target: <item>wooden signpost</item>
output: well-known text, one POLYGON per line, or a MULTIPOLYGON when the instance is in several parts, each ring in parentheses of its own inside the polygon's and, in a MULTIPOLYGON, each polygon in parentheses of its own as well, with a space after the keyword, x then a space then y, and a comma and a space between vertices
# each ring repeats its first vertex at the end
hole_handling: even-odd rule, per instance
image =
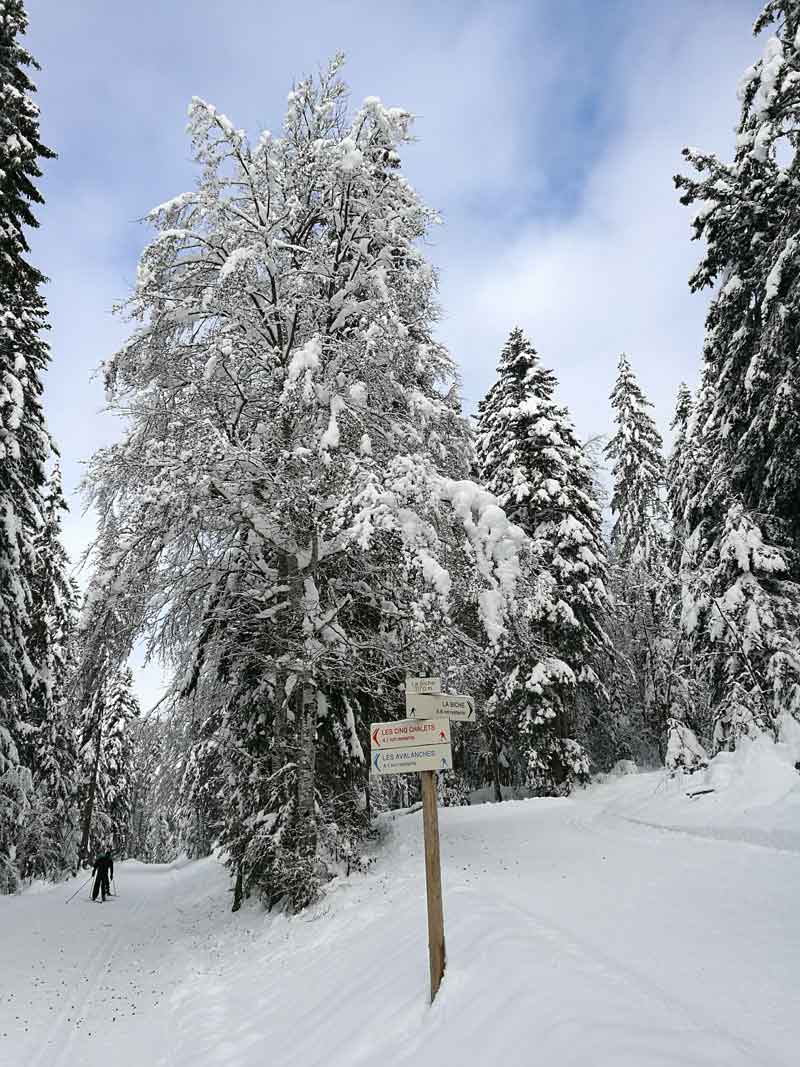
POLYGON ((446 963, 436 781, 435 775, 440 770, 452 769, 453 763, 449 720, 474 721, 474 703, 471 697, 441 693, 440 678, 407 678, 406 683, 406 697, 407 721, 372 724, 371 729, 371 774, 420 773, 422 788, 431 1002, 435 997, 441 983, 446 963))

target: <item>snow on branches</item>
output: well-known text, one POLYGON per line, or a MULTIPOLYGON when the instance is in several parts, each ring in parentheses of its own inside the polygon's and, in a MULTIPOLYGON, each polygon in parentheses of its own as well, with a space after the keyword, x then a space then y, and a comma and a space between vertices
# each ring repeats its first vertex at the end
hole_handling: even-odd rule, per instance
POLYGON ((88 484, 114 544, 98 554, 99 592, 136 631, 149 631, 152 646, 177 663, 185 697, 202 691, 205 708, 218 707, 228 744, 264 758, 271 768, 260 801, 271 816, 253 824, 252 797, 231 805, 230 841, 237 856, 249 855, 261 886, 287 847, 313 883, 315 841, 325 802, 314 789, 340 794, 344 765, 336 738, 359 732, 376 679, 400 679, 408 662, 436 658, 466 612, 480 616, 488 641, 499 641, 514 594, 525 535, 509 522, 491 495, 467 481, 471 439, 459 405, 453 359, 432 334, 438 312, 435 276, 418 243, 437 220, 401 174, 399 152, 410 137, 411 115, 371 96, 351 115, 337 60, 320 78, 301 81, 291 91, 281 137, 265 133, 253 144, 209 103, 192 101, 189 126, 201 175, 197 187, 154 210, 148 218, 158 231, 142 256, 135 290, 127 306, 135 325, 131 338, 105 366, 110 404, 129 413, 130 429, 121 441, 96 456, 88 484), (330 724, 330 749, 315 757, 328 735, 316 716, 330 724), (253 702, 261 704, 263 718, 252 718, 253 702))

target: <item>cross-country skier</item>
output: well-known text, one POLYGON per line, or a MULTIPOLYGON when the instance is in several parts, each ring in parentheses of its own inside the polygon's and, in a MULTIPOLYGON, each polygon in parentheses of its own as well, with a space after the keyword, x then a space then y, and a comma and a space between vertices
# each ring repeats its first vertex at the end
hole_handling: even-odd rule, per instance
POLYGON ((92 891, 92 900, 96 901, 99 893, 101 897, 101 902, 104 902, 110 891, 110 878, 113 878, 113 857, 110 849, 105 849, 96 858, 92 871, 96 876, 92 891))

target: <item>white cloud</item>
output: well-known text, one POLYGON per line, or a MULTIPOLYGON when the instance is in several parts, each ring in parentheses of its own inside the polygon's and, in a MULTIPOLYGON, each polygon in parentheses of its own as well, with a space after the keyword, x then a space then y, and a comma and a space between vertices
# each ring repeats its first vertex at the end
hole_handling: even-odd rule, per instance
MULTIPOLYGON (((146 231, 135 223, 150 207, 187 187, 194 180, 190 145, 183 134, 187 101, 195 93, 215 102, 238 126, 279 128, 288 85, 341 48, 348 52, 347 76, 356 99, 371 93, 416 111, 420 141, 407 152, 407 171, 426 199, 444 213, 446 227, 435 237, 430 256, 442 269, 445 337, 463 366, 466 396, 474 404, 492 381, 497 355, 512 325, 521 322, 562 382, 562 392, 584 433, 608 428, 607 396, 618 352, 628 350, 665 423, 678 379, 696 374, 702 337, 703 298, 689 296, 686 280, 700 249, 689 244, 688 212, 679 206, 671 182, 684 142, 730 151, 738 75, 757 53, 747 24, 757 5, 751 0, 586 4, 584 0, 383 4, 358 0, 316 5, 240 0, 233 14, 210 0, 175 6, 152 0, 126 6, 88 0, 76 5, 30 0, 31 48, 45 67, 38 78, 45 136, 61 157, 46 166, 45 206, 33 246, 36 260, 50 277, 53 361, 45 395, 49 421, 63 453, 66 488, 75 490, 85 458, 116 435, 120 427, 102 412, 102 389, 90 372, 118 346, 128 329, 110 310, 130 289, 146 231)), ((92 521, 74 501, 65 536, 74 558, 91 538, 92 521)), ((140 683, 144 704, 153 704, 162 681, 156 667, 140 683)))
POLYGON ((617 101, 620 125, 589 176, 577 211, 568 219, 539 216, 508 241, 485 246, 482 257, 445 265, 443 292, 448 318, 442 331, 464 365, 466 395, 474 404, 492 381, 497 355, 511 327, 518 323, 528 330, 545 363, 555 368, 562 385, 561 394, 572 410, 583 434, 608 430, 611 413, 607 401, 619 352, 628 351, 664 427, 669 423, 676 387, 682 378, 695 381, 699 367, 706 298, 688 293, 688 275, 703 249, 690 241, 690 212, 679 204, 671 176, 683 166, 680 149, 691 142, 730 155, 737 112, 735 88, 740 72, 756 52, 746 17, 735 18, 723 7, 709 7, 702 19, 686 22, 675 9, 643 22, 621 50, 609 92, 617 101))

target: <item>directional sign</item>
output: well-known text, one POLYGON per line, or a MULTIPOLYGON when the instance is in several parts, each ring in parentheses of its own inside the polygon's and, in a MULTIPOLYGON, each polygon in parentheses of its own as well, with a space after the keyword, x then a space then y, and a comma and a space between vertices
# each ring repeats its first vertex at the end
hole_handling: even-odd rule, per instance
POLYGON ((449 719, 442 717, 419 720, 371 724, 371 774, 403 774, 424 771, 440 771, 452 769, 453 765, 449 719))
POLYGON ((441 692, 441 679, 437 677, 410 678, 406 678, 405 689, 407 694, 429 694, 441 692))
POLYGON ((406 693, 406 714, 409 719, 427 719, 439 716, 447 716, 450 720, 475 722, 475 716, 474 699, 468 695, 444 694, 440 693, 413 695, 406 693))

